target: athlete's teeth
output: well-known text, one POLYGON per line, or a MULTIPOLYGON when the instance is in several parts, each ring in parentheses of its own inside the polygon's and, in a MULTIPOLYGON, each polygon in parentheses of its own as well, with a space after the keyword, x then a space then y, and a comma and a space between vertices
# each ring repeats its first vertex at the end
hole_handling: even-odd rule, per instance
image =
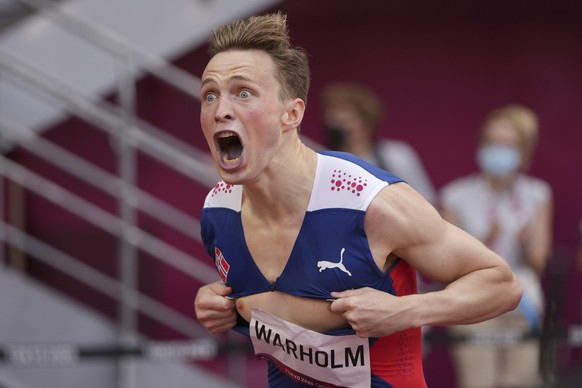
POLYGON ((238 162, 238 160, 241 158, 239 157, 238 157, 234 159, 228 159, 228 156, 224 154, 222 158, 225 163, 230 164, 238 162))

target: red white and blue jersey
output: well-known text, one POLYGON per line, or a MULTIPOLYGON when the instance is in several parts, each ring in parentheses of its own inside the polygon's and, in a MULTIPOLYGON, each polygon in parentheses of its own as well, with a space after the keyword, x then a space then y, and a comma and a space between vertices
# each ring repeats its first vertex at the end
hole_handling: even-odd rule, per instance
MULTIPOLYGON (((378 267, 372 256, 364 226, 364 218, 369 204, 382 189, 391 184, 403 181, 399 178, 349 154, 337 152, 320 152, 317 156, 317 166, 313 189, 303 223, 285 268, 275 282, 271 283, 265 278, 256 265, 245 242, 241 218, 242 186, 219 182, 207 196, 201 216, 202 238, 208 252, 213 258, 219 274, 228 286, 232 287, 234 298, 275 290, 300 297, 320 299, 330 299, 330 292, 369 287, 398 296, 416 293, 416 272, 406 261, 398 259, 385 273, 378 267)), ((425 387, 422 368, 421 341, 420 329, 412 329, 386 337, 370 339, 372 387, 425 387)), ((271 364, 269 370, 269 387, 286 387, 295 386, 293 382, 271 364)), ((349 329, 325 334, 341 335, 354 334, 353 330, 349 329)), ((248 333, 248 328, 238 327, 239 331, 248 333)))

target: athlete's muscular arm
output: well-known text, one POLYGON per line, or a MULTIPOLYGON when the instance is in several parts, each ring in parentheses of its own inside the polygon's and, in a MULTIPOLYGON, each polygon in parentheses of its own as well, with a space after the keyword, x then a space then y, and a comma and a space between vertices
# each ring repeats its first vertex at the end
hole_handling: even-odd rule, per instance
POLYGON ((237 313, 235 307, 235 301, 224 297, 232 293, 232 289, 224 285, 223 281, 218 281, 203 286, 199 288, 194 304, 196 316, 200 323, 209 331, 214 334, 223 333, 235 326, 237 318, 237 313))
POLYGON ((383 292, 366 288, 331 294, 339 299, 331 304, 332 311, 343 314, 360 336, 385 336, 401 330, 427 325, 466 324, 488 319, 515 308, 521 298, 521 287, 506 262, 473 237, 443 220, 435 209, 406 184, 394 184, 384 189, 373 201, 368 209, 365 225, 373 255, 381 267, 383 259, 391 252, 406 260, 422 274, 436 281, 447 284, 443 290, 424 294, 395 297, 383 292))

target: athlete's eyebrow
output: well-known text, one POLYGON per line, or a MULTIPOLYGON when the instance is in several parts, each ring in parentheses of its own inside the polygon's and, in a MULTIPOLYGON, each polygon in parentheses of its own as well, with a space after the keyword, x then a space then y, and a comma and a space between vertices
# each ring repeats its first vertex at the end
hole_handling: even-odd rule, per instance
POLYGON ((216 81, 212 78, 206 78, 202 80, 201 84, 201 88, 205 86, 207 84, 213 82, 214 82, 216 81))
POLYGON ((248 77, 247 77, 243 75, 233 75, 229 80, 247 81, 252 82, 254 81, 248 77))
MULTIPOLYGON (((242 81, 252 82, 254 81, 250 78, 246 76, 242 75, 234 75, 227 79, 229 80, 226 81, 233 81, 231 80, 242 81)), ((207 84, 209 83, 216 82, 216 81, 213 77, 209 77, 204 79, 203 79, 201 84, 201 88, 207 84)))

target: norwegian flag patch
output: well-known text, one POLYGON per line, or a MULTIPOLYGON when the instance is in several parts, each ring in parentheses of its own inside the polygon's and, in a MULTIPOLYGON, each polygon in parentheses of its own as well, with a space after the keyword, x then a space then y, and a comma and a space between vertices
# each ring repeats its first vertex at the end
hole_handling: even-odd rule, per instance
POLYGON ((215 247, 215 264, 219 274, 224 282, 226 283, 227 282, 227 278, 230 267, 230 266, 222 253, 218 247, 215 247))

